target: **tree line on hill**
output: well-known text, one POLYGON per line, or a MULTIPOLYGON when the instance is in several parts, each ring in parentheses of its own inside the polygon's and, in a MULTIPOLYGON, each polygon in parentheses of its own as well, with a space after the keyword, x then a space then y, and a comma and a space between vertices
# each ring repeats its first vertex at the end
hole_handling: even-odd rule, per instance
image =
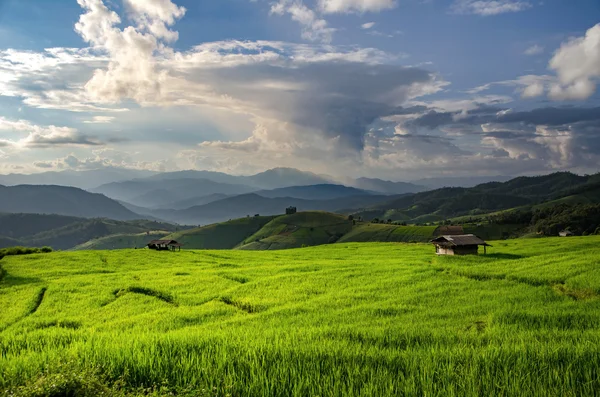
POLYGON ((502 224, 519 224, 528 225, 530 232, 548 236, 556 236, 560 231, 567 230, 579 235, 600 234, 600 204, 558 204, 552 206, 509 211, 485 217, 478 218, 474 218, 475 221, 487 221, 491 223, 502 224))

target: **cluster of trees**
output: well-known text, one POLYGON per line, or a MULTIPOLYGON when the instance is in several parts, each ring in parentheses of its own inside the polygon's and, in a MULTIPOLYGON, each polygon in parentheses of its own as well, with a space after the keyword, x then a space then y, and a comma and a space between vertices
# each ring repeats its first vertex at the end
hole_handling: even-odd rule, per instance
POLYGON ((0 249, 0 260, 6 256, 23 255, 43 253, 49 253, 53 251, 50 247, 35 248, 21 247, 12 247, 8 248, 0 249))
POLYGON ((511 211, 488 217, 489 223, 506 224, 525 224, 530 226, 530 231, 545 235, 556 235, 563 230, 568 230, 579 235, 600 234, 600 204, 577 204, 573 205, 565 204, 560 204, 555 206, 529 210, 511 211))

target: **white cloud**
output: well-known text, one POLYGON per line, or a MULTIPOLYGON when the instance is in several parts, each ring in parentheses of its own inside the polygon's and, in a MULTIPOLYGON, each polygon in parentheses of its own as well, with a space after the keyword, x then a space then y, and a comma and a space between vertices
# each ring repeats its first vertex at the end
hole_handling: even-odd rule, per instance
POLYGON ((515 92, 520 93, 522 98, 531 98, 543 95, 556 81, 555 77, 548 75, 524 75, 514 80, 510 80, 494 82, 479 86, 465 92, 472 94, 476 94, 490 89, 495 86, 501 86, 514 87, 516 88, 515 92))
POLYGON ((107 124, 112 122, 115 118, 116 117, 106 116, 95 116, 90 120, 85 120, 84 123, 89 124, 107 124))
POLYGON ((17 149, 28 148, 41 148, 71 146, 100 146, 104 144, 93 137, 82 134, 76 129, 68 127, 46 126, 39 126, 25 120, 9 120, 0 116, 0 131, 16 133, 20 135, 27 133, 25 137, 18 139, 4 139, 0 140, 0 145, 17 149))
POLYGON ((453 12, 460 14, 474 14, 482 16, 489 16, 507 13, 524 11, 532 7, 531 3, 527 1, 515 0, 456 0, 451 8, 453 12))
POLYGON ((299 23, 302 27, 302 38, 311 41, 319 41, 325 43, 330 43, 335 29, 328 26, 327 21, 318 17, 316 13, 305 5, 301 0, 279 0, 279 2, 272 5, 271 10, 272 14, 282 15, 286 13, 290 15, 293 20, 299 23))
POLYGON ((595 91, 597 82, 600 77, 600 24, 597 24, 586 32, 585 36, 572 39, 562 45, 555 53, 548 66, 557 73, 558 83, 552 85, 549 94, 552 99, 559 100, 571 99, 582 100, 589 98, 595 91))
POLYGON ((373 28, 376 24, 375 22, 369 22, 361 25, 361 28, 366 30, 369 29, 373 28))
POLYGON ((525 55, 533 56, 534 55, 539 55, 543 53, 545 48, 537 44, 534 45, 526 49, 524 52, 525 55))
POLYGON ((348 13, 355 12, 359 13, 370 12, 379 12, 386 9, 390 9, 396 6, 396 0, 319 0, 319 8, 325 13, 348 13))

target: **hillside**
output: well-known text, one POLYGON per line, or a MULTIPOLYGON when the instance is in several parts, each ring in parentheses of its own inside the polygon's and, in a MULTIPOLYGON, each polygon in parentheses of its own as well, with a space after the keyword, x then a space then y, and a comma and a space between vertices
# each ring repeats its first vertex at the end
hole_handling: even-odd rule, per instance
MULTIPOLYGON (((165 230, 167 234, 176 230, 178 226, 158 222, 138 220, 132 221, 117 221, 106 219, 90 219, 69 217, 53 215, 27 214, 0 214, 0 248, 4 248, 18 245, 36 247, 49 246, 57 250, 66 250, 95 239, 117 234, 136 234, 154 230, 165 230)), ((119 248, 128 248, 132 245, 124 245, 119 248)))
POLYGON ((171 234, 166 237, 166 239, 172 239, 184 244, 184 249, 232 249, 238 245, 247 238, 257 232, 274 218, 273 216, 263 216, 255 217, 248 217, 188 230, 171 234))
POLYGON ((429 242, 433 237, 437 226, 405 226, 381 224, 375 224, 368 223, 357 225, 348 233, 341 237, 338 241, 339 243, 354 242, 429 242))
POLYGON ((93 239, 72 248, 73 251, 90 250, 103 250, 128 249, 145 248, 149 241, 162 238, 171 233, 168 231, 153 231, 149 232, 132 234, 112 234, 101 238, 93 239))
POLYGON ((292 215, 288 215, 277 217, 267 224, 257 232, 245 240, 238 248, 244 250, 270 250, 296 248, 304 246, 311 246, 335 243, 343 236, 351 230, 353 226, 352 222, 345 216, 322 212, 302 212, 292 215))
POLYGON ((394 195, 421 192, 429 189, 428 187, 412 183, 402 182, 395 182, 374 178, 366 178, 362 177, 350 182, 352 186, 364 190, 377 192, 394 195))
POLYGON ((157 252, 146 250, 67 252, 4 257, 1 261, 0 300, 0 390, 8 396, 227 396, 466 396, 597 396, 600 348, 600 236, 586 237, 496 241, 484 257, 437 257, 430 244, 340 244, 276 252, 208 251, 157 252))
POLYGON ((22 213, 53 214, 87 218, 108 218, 118 220, 135 220, 143 217, 129 210, 117 202, 103 195, 90 193, 77 188, 46 185, 21 185, 9 187, 0 186, 0 213, 22 213))
POLYGON ((440 221, 446 219, 469 215, 473 216, 515 208, 533 206, 547 201, 560 199, 568 196, 585 195, 586 200, 594 201, 600 196, 597 192, 600 186, 595 176, 580 176, 565 172, 535 177, 519 177, 506 182, 492 182, 469 188, 445 188, 399 197, 353 213, 367 220, 377 218, 419 223, 440 221))
POLYGON ((294 186, 270 190, 262 190, 255 193, 261 196, 269 198, 277 198, 288 197, 309 200, 328 200, 346 197, 359 196, 365 196, 375 194, 372 192, 342 185, 328 184, 317 184, 319 185, 299 186, 294 186))

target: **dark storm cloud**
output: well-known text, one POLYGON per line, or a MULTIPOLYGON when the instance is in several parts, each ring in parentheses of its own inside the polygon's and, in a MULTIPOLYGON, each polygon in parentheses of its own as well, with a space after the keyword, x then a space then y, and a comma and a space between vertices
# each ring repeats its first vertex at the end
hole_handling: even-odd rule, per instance
POLYGON ((433 85, 436 77, 430 72, 423 69, 381 64, 341 61, 292 64, 287 67, 260 64, 256 65, 242 65, 235 67, 206 71, 200 70, 195 73, 195 79, 201 81, 209 78, 216 90, 223 95, 229 95, 245 102, 253 104, 269 117, 319 131, 326 137, 340 137, 341 144, 360 151, 363 147, 364 134, 368 131, 368 126, 379 118, 399 114, 412 114, 424 110, 423 106, 404 109, 399 106, 413 94, 414 84, 433 85))

